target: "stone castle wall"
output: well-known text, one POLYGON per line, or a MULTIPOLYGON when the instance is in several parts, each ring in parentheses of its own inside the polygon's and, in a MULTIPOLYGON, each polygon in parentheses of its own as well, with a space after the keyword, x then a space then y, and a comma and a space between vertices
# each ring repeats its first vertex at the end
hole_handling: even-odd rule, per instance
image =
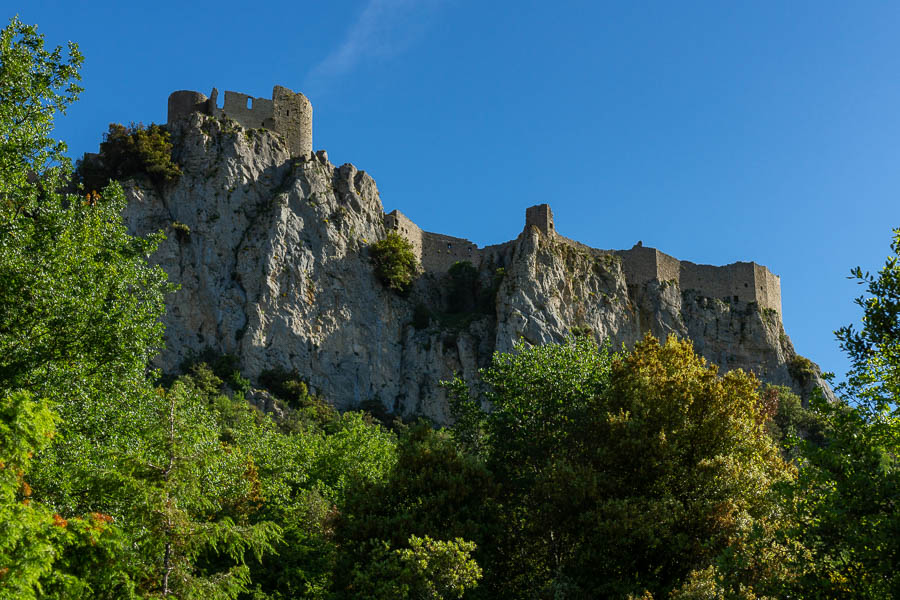
POLYGON ((683 290, 696 290, 703 295, 728 301, 755 302, 762 308, 771 309, 782 315, 780 279, 765 267, 752 262, 739 262, 723 266, 701 265, 686 261, 680 261, 654 248, 636 246, 630 249, 615 252, 622 258, 628 284, 643 284, 650 281, 671 282, 676 284, 683 290))
POLYGON ((468 240, 424 231, 423 242, 422 264, 425 271, 446 272, 455 263, 461 261, 469 261, 476 267, 480 266, 482 253, 475 244, 468 240))
POLYGON ((423 250, 423 232, 418 226, 402 213, 398 210, 395 210, 385 216, 384 220, 385 228, 399 234, 406 238, 411 244, 414 253, 421 262, 423 250))
POLYGON ((278 133, 283 136, 292 156, 309 156, 312 152, 312 105, 303 94, 294 92, 281 86, 274 86, 271 99, 254 97, 237 92, 229 91, 224 92, 223 108, 218 108, 218 90, 214 87, 209 98, 199 92, 184 90, 174 92, 169 96, 167 122, 170 124, 192 113, 197 112, 217 117, 228 117, 246 128, 265 128, 278 133))
POLYGON ((456 261, 469 261, 476 267, 480 265, 482 252, 475 244, 468 240, 440 234, 423 231, 413 222, 399 211, 395 210, 385 216, 385 225, 387 229, 395 231, 410 241, 414 252, 426 272, 446 272, 456 261))
MULTIPOLYGON (((704 296, 717 298, 730 302, 756 302, 761 308, 774 310, 782 317, 780 279, 765 267, 752 262, 739 262, 723 266, 702 265, 679 260, 656 249, 639 244, 628 250, 600 250, 591 248, 556 233, 549 205, 543 204, 527 208, 525 228, 535 227, 544 235, 550 235, 556 240, 598 254, 614 254, 621 257, 627 284, 641 285, 651 281, 673 283, 683 290, 695 290, 704 296)), ((469 261, 476 267, 480 265, 484 251, 468 240, 424 231, 398 210, 385 216, 385 226, 404 236, 411 242, 413 250, 426 272, 446 272, 456 261, 469 261)))

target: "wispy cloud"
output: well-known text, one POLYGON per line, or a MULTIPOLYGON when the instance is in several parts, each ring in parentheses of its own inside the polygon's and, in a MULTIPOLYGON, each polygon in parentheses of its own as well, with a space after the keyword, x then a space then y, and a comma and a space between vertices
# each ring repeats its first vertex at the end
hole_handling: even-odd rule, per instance
POLYGON ((372 60, 383 60, 401 53, 422 36, 431 22, 437 7, 446 0, 369 0, 348 30, 341 44, 313 68, 307 77, 304 89, 317 89, 321 91, 333 81, 352 72, 359 64, 372 60))

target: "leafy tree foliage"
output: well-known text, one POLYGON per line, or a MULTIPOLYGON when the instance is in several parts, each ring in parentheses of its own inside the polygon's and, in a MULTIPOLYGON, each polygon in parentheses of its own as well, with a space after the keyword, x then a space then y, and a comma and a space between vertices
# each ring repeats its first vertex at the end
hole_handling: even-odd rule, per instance
POLYGON ((34 591, 37 582, 51 571, 55 555, 55 537, 52 533, 52 512, 46 507, 32 502, 30 489, 25 477, 35 451, 47 445, 53 432, 54 415, 46 406, 35 403, 25 391, 0 396, 0 597, 35 598, 34 591))
POLYGON ((37 26, 25 25, 15 16, 0 33, 0 108, 0 200, 7 215, 32 209, 41 189, 55 189, 60 182, 67 163, 64 155, 65 143, 52 139, 53 118, 56 113, 65 113, 66 108, 77 99, 82 89, 76 82, 80 79, 78 72, 83 60, 75 44, 70 42, 65 55, 61 46, 49 51, 44 48, 43 36, 37 34, 37 26), (35 180, 43 180, 44 186, 35 185, 35 180))
POLYGON ((856 302, 863 310, 863 326, 860 330, 848 325, 835 333, 850 358, 852 367, 846 384, 838 388, 842 401, 832 405, 820 398, 812 400, 813 407, 825 424, 826 444, 820 445, 804 442, 797 485, 789 489, 786 503, 796 511, 796 526, 783 534, 802 543, 803 551, 792 556, 796 578, 781 585, 804 595, 834 598, 883 598, 900 596, 900 577, 896 570, 900 554, 900 377, 900 230, 895 230, 891 250, 883 268, 874 276, 857 267, 851 273, 867 290, 856 302))
POLYGON ((338 589, 348 597, 356 597, 372 585, 370 580, 379 578, 379 571, 371 566, 385 561, 400 569, 398 552, 413 549, 411 540, 424 538, 468 540, 480 545, 494 518, 491 499, 497 494, 492 476, 478 458, 461 452, 447 433, 435 431, 427 424, 420 423, 403 430, 398 446, 396 462, 383 479, 357 482, 349 488, 346 501, 335 525, 335 541, 342 549, 335 571, 336 581, 349 582, 345 589, 338 589))
POLYGON ((172 147, 169 134, 163 126, 152 124, 146 127, 141 124, 131 123, 128 127, 114 123, 109 125, 109 129, 100 145, 100 155, 79 162, 77 170, 78 180, 87 191, 104 189, 111 180, 123 180, 136 176, 146 176, 154 185, 161 186, 177 179, 181 174, 180 168, 172 159, 172 147))
POLYGON ((370 246, 371 259, 375 269, 376 277, 388 288, 402 295, 408 292, 419 271, 419 263, 408 240, 396 232, 389 232, 384 239, 378 241, 370 246))
POLYGON ((94 384, 118 380, 124 373, 143 373, 148 357, 161 345, 161 328, 155 321, 163 309, 164 273, 146 264, 146 257, 155 247, 156 238, 137 239, 128 235, 119 217, 125 201, 118 186, 82 197, 59 193, 70 173, 70 163, 62 153, 66 146, 50 138, 54 113, 63 112, 81 90, 76 84, 81 58, 76 46, 70 42, 67 59, 60 48, 48 52, 35 28, 13 19, 0 35, 0 90, 4 99, 0 108, 0 271, 0 389, 26 388, 39 395, 52 395, 60 391, 83 393, 94 384))
POLYGON ((705 569, 755 523, 775 518, 778 508, 766 492, 775 482, 788 480, 792 473, 767 434, 755 378, 736 371, 722 377, 694 353, 689 343, 671 339, 661 346, 649 336, 624 357, 612 357, 582 337, 563 346, 519 349, 518 354, 496 357, 493 366, 483 373, 493 411, 475 420, 461 381, 453 389, 461 413, 463 441, 481 444, 488 464, 501 485, 500 538, 492 540, 497 563, 485 561, 486 582, 506 597, 528 597, 537 589, 542 596, 619 597, 645 591, 666 594, 696 570, 705 569), (495 573, 504 583, 490 582, 495 573))
POLYGON ((440 600, 462 598, 466 591, 476 587, 482 573, 476 562, 469 557, 476 545, 458 538, 451 541, 442 541, 410 536, 407 548, 392 550, 388 544, 378 548, 371 561, 353 572, 350 586, 354 597, 370 598, 375 600, 412 599, 440 600))

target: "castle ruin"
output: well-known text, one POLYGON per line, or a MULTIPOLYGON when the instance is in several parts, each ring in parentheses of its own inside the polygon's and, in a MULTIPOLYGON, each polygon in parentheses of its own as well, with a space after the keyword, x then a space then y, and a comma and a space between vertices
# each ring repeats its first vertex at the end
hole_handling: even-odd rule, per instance
POLYGON ((182 90, 173 92, 168 99, 167 123, 171 124, 193 113, 199 113, 217 117, 228 117, 246 128, 266 128, 279 134, 284 138, 292 157, 309 156, 312 152, 312 107, 310 101, 301 93, 296 93, 284 87, 275 85, 273 90, 271 99, 254 97, 233 91, 225 91, 223 107, 218 109, 218 90, 214 87, 209 98, 196 91, 182 90))
MULTIPOLYGON (((737 302, 757 303, 760 308, 773 310, 782 317, 780 278, 761 265, 751 262, 738 262, 723 266, 701 265, 686 261, 680 261, 656 249, 637 244, 629 250, 605 250, 593 249, 558 234, 555 229, 552 212, 547 203, 526 208, 525 231, 533 228, 554 241, 571 245, 598 255, 615 255, 621 258, 627 285, 642 285, 652 281, 676 285, 683 290, 694 290, 704 296, 737 302)), ((181 90, 169 95, 167 123, 171 124, 193 113, 230 118, 246 128, 265 128, 282 135, 293 157, 310 156, 312 152, 312 105, 306 97, 281 86, 274 86, 271 100, 226 90, 222 109, 217 106, 218 90, 214 87, 209 97, 195 91, 181 90)), ((400 234, 409 241, 425 272, 444 273, 456 262, 467 261, 479 268, 485 251, 469 240, 425 231, 397 209, 385 216, 385 227, 400 234)))
MULTIPOLYGON (((676 285, 683 290, 694 290, 704 296, 731 302, 757 303, 760 308, 773 310, 782 318, 780 278, 772 273, 764 266, 751 262, 739 262, 722 266, 703 265, 679 260, 656 249, 638 244, 628 250, 604 250, 594 249, 564 237, 555 231, 552 212, 547 203, 526 208, 525 230, 535 228, 544 236, 598 255, 615 255, 621 258, 627 285, 642 285, 652 281, 676 285)), ((395 210, 385 216, 385 226, 406 238, 410 243, 425 272, 444 273, 457 261, 469 261, 476 267, 480 266, 485 251, 469 240, 424 231, 401 212, 395 210)))

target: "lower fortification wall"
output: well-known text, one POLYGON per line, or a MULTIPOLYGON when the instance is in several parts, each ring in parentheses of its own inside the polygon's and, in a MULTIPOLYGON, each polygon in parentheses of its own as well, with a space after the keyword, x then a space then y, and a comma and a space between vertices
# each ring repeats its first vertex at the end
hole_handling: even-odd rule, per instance
POLYGON ((426 272, 446 272, 456 261, 469 261, 476 267, 480 265, 482 252, 475 244, 468 240, 440 234, 423 231, 413 222, 399 211, 395 210, 385 216, 385 225, 388 230, 394 231, 407 239, 411 243, 413 251, 426 272))
POLYGON ((455 263, 461 261, 470 261, 476 268, 481 264, 481 252, 475 244, 468 240, 424 231, 423 238, 422 264, 424 271, 439 272, 445 272, 455 263))
MULTIPOLYGON (((765 267, 752 262, 738 262, 723 266, 703 265, 677 259, 654 248, 637 245, 628 250, 611 251, 594 249, 560 235, 549 228, 541 232, 559 242, 572 245, 599 254, 614 254, 621 257, 627 284, 641 285, 651 281, 675 283, 681 290, 694 290, 702 295, 732 302, 757 303, 760 308, 775 310, 780 317, 782 313, 780 279, 765 267)), ((469 261, 476 266, 480 266, 484 252, 491 254, 496 246, 482 250, 469 240, 423 231, 398 210, 385 216, 385 225, 408 239, 426 272, 445 272, 457 261, 469 261)), ((535 225, 534 220, 539 208, 546 212, 547 223, 552 223, 552 212, 544 205, 530 209, 531 220, 526 219, 526 228, 535 225)))
POLYGON ((780 279, 765 267, 751 262, 739 262, 723 266, 702 265, 686 261, 680 261, 653 248, 636 246, 631 249, 616 252, 623 260, 623 265, 628 283, 639 285, 650 281, 675 282, 682 290, 695 290, 703 295, 729 301, 756 302, 761 308, 772 309, 781 315, 781 302, 780 279))

